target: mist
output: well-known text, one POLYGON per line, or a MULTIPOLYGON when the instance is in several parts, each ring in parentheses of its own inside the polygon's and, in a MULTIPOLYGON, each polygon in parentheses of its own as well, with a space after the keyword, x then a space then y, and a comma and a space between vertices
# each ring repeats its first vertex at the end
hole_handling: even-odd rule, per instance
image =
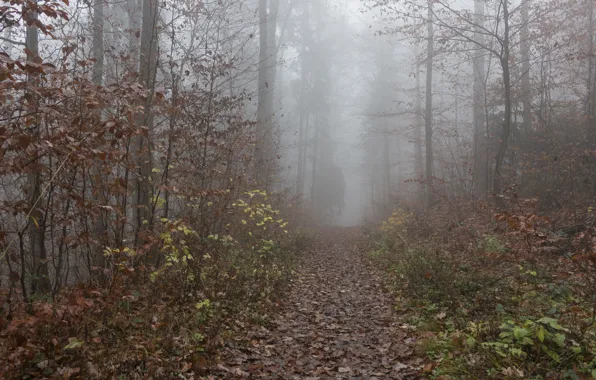
MULTIPOLYGON (((225 100, 236 118, 255 125, 242 131, 251 144, 236 148, 254 157, 246 166, 247 181, 270 191, 294 195, 305 224, 354 226, 385 218, 396 208, 428 206, 446 197, 500 195, 506 177, 516 176, 515 146, 508 157, 508 144, 513 141, 517 124, 531 125, 531 119, 544 122, 535 112, 539 95, 533 82, 545 76, 545 65, 561 70, 561 76, 571 75, 563 60, 585 45, 581 40, 559 43, 574 27, 549 28, 550 18, 569 19, 582 7, 562 11, 546 1, 509 2, 506 18, 500 1, 481 2, 467 1, 428 3, 421 1, 342 0, 316 1, 270 0, 266 1, 192 2, 158 1, 154 25, 149 25, 142 42, 142 3, 134 2, 107 4, 100 9, 67 7, 71 19, 61 20, 53 38, 44 39, 39 45, 40 54, 49 57, 64 49, 75 49, 78 58, 87 55, 102 65, 90 63, 97 83, 117 82, 138 64, 141 82, 169 101, 182 100, 183 94, 195 92, 212 130, 224 133, 229 127, 216 120, 224 114, 213 115, 213 99, 225 100), (89 31, 99 31, 98 16, 102 19, 101 35, 89 35, 89 31), (71 45, 72 35, 86 42, 71 45), (506 121, 506 132, 501 132, 500 118, 506 121), (131 52, 140 49, 139 63, 131 52)), ((550 87, 548 96, 579 104, 586 87, 579 84, 556 85, 550 87)), ((11 26, 3 29, 4 49, 10 55, 26 39, 11 26)), ((167 134, 171 116, 154 114, 149 119, 154 135, 167 134)), ((580 61, 571 71, 586 76, 585 67, 580 61)))
POLYGON ((0 6, 0 377, 5 378, 284 378, 499 378, 584 378, 596 376, 596 204, 596 0, 10 0, 0 6))

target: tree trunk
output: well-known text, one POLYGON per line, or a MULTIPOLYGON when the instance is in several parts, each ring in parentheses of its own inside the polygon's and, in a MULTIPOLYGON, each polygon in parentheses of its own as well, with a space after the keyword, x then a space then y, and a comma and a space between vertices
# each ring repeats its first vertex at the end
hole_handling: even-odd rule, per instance
POLYGON ((278 14, 279 10, 279 0, 269 0, 270 10, 267 22, 267 50, 268 54, 267 61, 267 78, 268 90, 265 94, 267 116, 269 120, 267 124, 268 130, 264 143, 266 144, 265 150, 266 156, 264 183, 264 189, 269 192, 272 187, 272 183, 277 170, 277 163, 275 159, 276 154, 274 134, 278 132, 279 126, 275 118, 274 103, 275 87, 277 75, 277 43, 276 38, 278 14))
POLYGON ((308 124, 308 115, 306 102, 308 77, 309 67, 307 57, 309 39, 307 37, 310 31, 309 26, 309 4, 306 0, 304 3, 304 9, 301 22, 301 29, 303 37, 300 59, 301 63, 301 79, 300 88, 299 109, 300 115, 299 119, 298 162, 297 185, 297 195, 302 196, 304 192, 304 183, 306 163, 306 139, 308 124))
POLYGON ((508 0, 503 0, 504 31, 503 44, 503 53, 500 61, 503 73, 504 103, 505 108, 503 126, 501 139, 496 157, 493 189, 493 193, 497 207, 505 208, 505 203, 502 197, 502 190, 503 180, 502 175, 503 163, 507 148, 509 137, 511 132, 512 112, 511 86, 509 60, 510 54, 510 39, 508 0))
MULTIPOLYGON (((588 139, 592 147, 596 146, 596 60, 595 56, 596 52, 596 41, 594 21, 594 3, 592 0, 588 0, 588 11, 589 23, 588 28, 589 36, 588 57, 589 55, 588 66, 587 97, 586 101, 587 131, 588 139)), ((594 181, 595 187, 596 190, 596 181, 594 181)))
POLYGON ((141 24, 141 9, 139 0, 126 0, 126 4, 128 16, 128 37, 130 61, 129 68, 130 71, 134 72, 138 69, 139 55, 139 40, 141 24))
MULTIPOLYGON (((596 50, 595 21, 594 0, 587 0, 588 4, 587 7, 589 40, 588 53, 588 76, 587 85, 586 108, 586 135, 590 149, 596 149, 596 57, 595 59, 596 50)), ((592 177, 592 193, 596 195, 596 160, 592 159, 593 174, 592 177)))
POLYGON ((432 182, 433 174, 433 151, 432 140, 433 130, 432 126, 433 106, 432 83, 433 67, 434 45, 433 17, 432 8, 433 0, 428 0, 427 40, 426 95, 425 126, 426 169, 426 178, 428 190, 426 202, 428 207, 431 206, 433 198, 432 190, 433 186, 432 182))
POLYGON ((474 186, 476 195, 481 196, 485 194, 488 188, 486 169, 487 165, 485 151, 487 147, 487 142, 485 136, 485 113, 484 109, 485 101, 485 63, 484 50, 479 46, 484 45, 484 36, 481 31, 484 25, 485 0, 475 0, 475 7, 476 29, 474 39, 479 45, 475 50, 474 63, 474 101, 473 112, 474 134, 474 186))
MULTIPOLYGON (((424 175, 424 167, 422 153, 422 131, 424 127, 423 119, 421 87, 421 83, 420 76, 421 76, 420 63, 417 64, 416 81, 416 118, 415 141, 415 174, 417 179, 420 180, 424 175)), ((423 194, 422 189, 420 185, 418 185, 418 193, 419 195, 423 194)))
POLYGON ((266 93, 268 90, 267 76, 268 38, 267 27, 268 29, 267 18, 267 0, 259 0, 259 54, 258 77, 258 99, 257 118, 255 155, 255 178, 258 184, 266 182, 265 164, 266 156, 265 151, 266 147, 266 143, 265 139, 268 131, 268 115, 271 110, 267 110, 266 101, 266 93))
MULTIPOLYGON (((27 176, 27 194, 29 197, 29 203, 30 213, 28 222, 30 250, 33 266, 33 270, 31 284, 31 293, 34 294, 37 292, 46 293, 51 291, 51 284, 48 269, 44 238, 45 224, 44 215, 40 207, 43 203, 41 199, 41 168, 37 159, 37 152, 33 152, 32 157, 31 171, 27 176)), ((26 30, 26 39, 27 61, 31 62, 40 63, 38 37, 38 28, 33 21, 38 19, 37 13, 32 12, 24 16, 29 18, 28 26, 26 30)), ((28 113, 35 114, 39 105, 35 88, 40 85, 38 73, 28 72, 28 103, 29 109, 28 113)), ((40 128, 39 120, 36 120, 31 127, 31 133, 32 137, 31 146, 36 146, 39 140, 40 128)))
MULTIPOLYGON (((97 86, 101 86, 103 82, 104 68, 104 0, 94 0, 93 29, 93 39, 92 46, 93 56, 95 60, 92 72, 92 77, 93 83, 97 86)), ((100 267, 104 267, 105 263, 105 259, 103 253, 103 249, 107 242, 107 235, 106 215, 105 211, 100 210, 93 224, 94 237, 97 242, 94 248, 93 257, 94 265, 100 267)), ((95 158, 93 167, 91 169, 92 180, 94 185, 92 190, 96 200, 101 205, 105 205, 106 201, 104 185, 101 171, 102 163, 100 159, 95 158)), ((97 111, 97 122, 101 122, 101 111, 97 111)))
POLYGON ((384 172, 383 177, 384 187, 383 185, 384 195, 385 207, 390 206, 391 194, 391 172, 390 149, 389 140, 390 136, 389 131, 389 125, 388 121, 385 116, 383 119, 383 166, 384 172))
POLYGON ((317 169, 319 150, 319 137, 320 139, 319 130, 319 121, 315 114, 315 118, 313 128, 313 143, 312 162, 311 185, 311 201, 312 209, 316 216, 317 209, 316 198, 317 173, 317 169))
POLYGON ((521 95, 523 107, 523 127, 526 132, 531 130, 532 126, 531 95, 530 58, 529 57, 530 50, 529 23, 529 6, 530 0, 523 0, 522 9, 521 7, 522 23, 520 33, 520 49, 522 69, 521 86, 521 95))
POLYGON ((275 39, 278 4, 277 0, 271 0, 271 13, 267 15, 267 0, 259 0, 259 31, 260 35, 258 81, 258 99, 257 122, 255 153, 255 178, 258 184, 262 186, 267 190, 270 185, 274 165, 273 158, 273 128, 272 124, 273 108, 273 93, 276 71, 276 44, 275 39))
POLYGON ((298 137, 298 152, 297 175, 297 181, 296 196, 302 196, 304 185, 304 179, 302 171, 304 156, 303 145, 305 144, 304 137, 304 112, 300 106, 299 126, 298 137))
POLYGON ((144 103, 144 112, 136 118, 138 128, 143 128, 141 133, 134 137, 133 146, 138 168, 136 177, 134 206, 136 229, 136 240, 139 244, 139 232, 151 224, 150 205, 151 185, 150 181, 151 169, 151 131, 153 120, 153 114, 151 110, 157 61, 157 37, 158 0, 143 0, 143 21, 142 25, 139 73, 139 82, 148 92, 147 99, 144 103))

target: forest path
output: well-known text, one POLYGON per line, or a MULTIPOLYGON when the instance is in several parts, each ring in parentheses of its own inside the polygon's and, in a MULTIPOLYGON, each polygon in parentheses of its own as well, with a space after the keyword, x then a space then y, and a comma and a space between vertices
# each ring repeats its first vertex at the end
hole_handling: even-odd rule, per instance
POLYGON ((358 250, 359 229, 333 229, 320 235, 314 245, 316 249, 307 253, 281 309, 274 318, 274 324, 268 329, 261 327, 251 331, 222 352, 222 363, 212 375, 218 378, 320 379, 417 379, 416 372, 406 363, 412 352, 413 340, 408 338, 393 310, 391 297, 383 291, 380 275, 366 265, 363 253, 358 250))

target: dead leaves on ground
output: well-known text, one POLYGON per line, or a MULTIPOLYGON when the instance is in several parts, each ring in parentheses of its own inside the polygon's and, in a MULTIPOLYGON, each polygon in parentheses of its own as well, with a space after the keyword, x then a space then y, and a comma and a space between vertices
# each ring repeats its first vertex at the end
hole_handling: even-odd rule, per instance
POLYGON ((409 332, 397 319, 392 306, 392 301, 381 289, 381 280, 365 265, 354 242, 345 231, 336 231, 333 235, 321 237, 318 242, 317 249, 307 256, 293 283, 292 289, 272 326, 253 328, 227 346, 222 352, 222 363, 212 370, 211 378, 322 379, 416 379, 420 363, 412 359, 414 339, 408 337, 409 332))

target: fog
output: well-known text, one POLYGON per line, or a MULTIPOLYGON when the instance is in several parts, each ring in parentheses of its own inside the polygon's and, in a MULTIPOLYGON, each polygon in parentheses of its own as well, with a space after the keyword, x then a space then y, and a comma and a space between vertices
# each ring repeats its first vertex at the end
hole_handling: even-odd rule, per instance
POLYGON ((411 97, 415 95, 415 47, 406 44, 397 36, 383 35, 385 24, 376 10, 367 9, 366 3, 346 0, 323 2, 317 5, 306 2, 296 5, 285 15, 279 15, 280 19, 309 17, 309 31, 298 30, 294 40, 279 41, 284 59, 279 66, 278 78, 283 78, 283 82, 276 84, 274 93, 285 120, 280 123, 282 160, 280 176, 303 197, 307 207, 313 207, 316 217, 327 223, 349 226, 361 225, 366 218, 377 217, 391 208, 389 191, 401 193, 401 197, 410 197, 413 190, 412 186, 405 183, 406 179, 415 179, 413 158, 415 118, 411 97), (297 181, 299 146, 305 150, 302 192, 297 181), (310 77, 312 88, 295 88, 301 84, 301 67, 313 68, 310 77), (300 112, 305 113, 304 143, 299 142, 300 112), (315 103, 300 104, 300 91, 306 92, 309 99, 316 99, 315 103), (317 16, 306 14, 305 7, 317 8, 317 16), (306 33, 312 33, 312 40, 306 44, 304 40, 306 33), (317 169, 325 173, 319 178, 316 173, 317 169), (315 186, 313 202, 313 177, 315 186), (319 150, 315 159, 314 149, 319 150))
MULTIPOLYGON (((277 82, 272 91, 278 108, 273 112, 281 118, 273 126, 279 133, 278 150, 281 157, 274 176, 301 196, 309 215, 318 222, 351 226, 386 217, 396 208, 435 203, 442 197, 486 193, 489 189, 498 194, 503 163, 513 161, 498 153, 499 118, 505 118, 508 136, 512 125, 530 123, 530 101, 522 95, 530 91, 529 76, 539 70, 538 62, 559 65, 561 56, 553 43, 534 44, 534 51, 528 48, 533 37, 556 38, 561 31, 545 30, 546 24, 555 14, 563 19, 569 16, 547 2, 509 1, 505 10, 502 1, 367 1, 324 1, 281 2, 277 10, 277 82)), ((552 89, 551 95, 564 96, 569 89, 552 89)))
MULTIPOLYGON (((590 1, 563 8, 556 1, 520 0, 239 0, 134 0, 107 2, 96 0, 93 4, 64 2, 59 14, 47 7, 40 11, 40 28, 26 28, 14 19, 2 29, 2 50, 10 57, 30 58, 23 47, 36 51, 43 62, 61 70, 62 79, 82 75, 103 91, 131 90, 125 94, 105 95, 99 119, 113 123, 125 122, 147 131, 146 140, 122 143, 129 166, 140 167, 139 178, 150 178, 152 173, 168 172, 158 182, 142 184, 126 171, 127 191, 146 194, 133 202, 143 210, 151 201, 167 204, 164 211, 154 205, 154 215, 201 219, 207 213, 205 193, 228 190, 231 195, 258 188, 282 195, 285 204, 300 212, 300 224, 362 225, 368 220, 382 220, 399 208, 426 208, 457 197, 483 198, 492 194, 498 200, 507 184, 517 186, 525 184, 520 152, 535 153, 541 150, 528 136, 545 132, 554 122, 585 123, 575 117, 593 106, 593 44, 592 21, 581 17, 593 8, 590 1), (202 197, 199 211, 189 211, 183 201, 170 201, 173 189, 191 188, 202 197), (145 98, 121 104, 109 103, 135 93, 145 98), (130 103, 139 105, 128 117, 123 116, 130 103), (130 149, 130 143, 139 145, 140 153, 130 149)), ((120 210, 130 220, 138 207, 127 209, 131 194, 120 210)), ((116 171, 104 173, 118 178, 116 171)), ((7 187, 6 194, 17 190, 7 187)))

